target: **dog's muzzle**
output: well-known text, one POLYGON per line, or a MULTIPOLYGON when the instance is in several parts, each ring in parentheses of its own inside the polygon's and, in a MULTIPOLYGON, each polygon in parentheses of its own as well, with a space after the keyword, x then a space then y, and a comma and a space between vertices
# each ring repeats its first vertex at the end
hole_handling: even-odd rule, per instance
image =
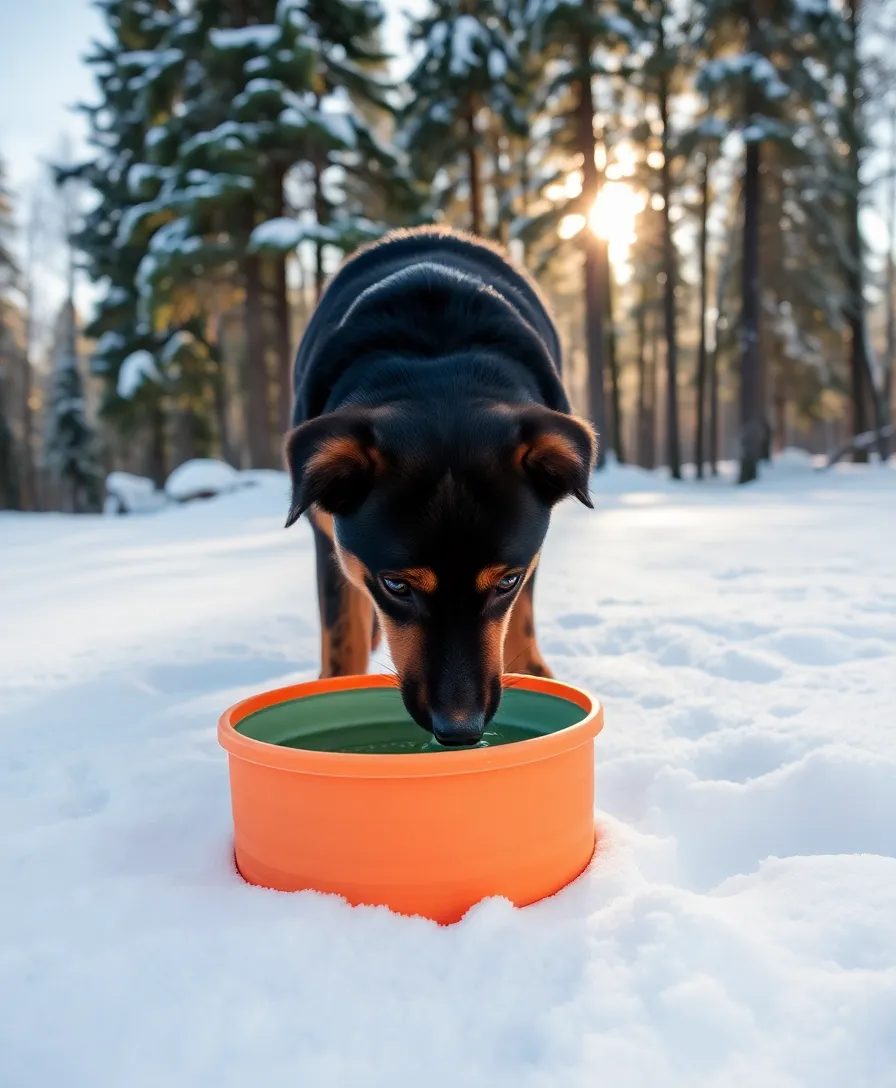
POLYGON ((480 712, 473 715, 458 717, 450 717, 436 714, 432 714, 432 730, 437 741, 447 747, 454 747, 472 745, 478 743, 482 738, 485 728, 485 714, 480 712))

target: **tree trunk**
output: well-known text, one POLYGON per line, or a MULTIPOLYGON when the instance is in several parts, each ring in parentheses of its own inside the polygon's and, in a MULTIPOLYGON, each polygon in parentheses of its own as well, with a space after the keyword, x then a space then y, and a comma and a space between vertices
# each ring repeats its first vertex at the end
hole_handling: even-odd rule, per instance
POLYGON ((764 423, 762 411, 759 354, 759 237, 760 173, 760 147, 757 142, 747 143, 744 183, 744 217, 742 302, 740 410, 741 440, 740 483, 747 483, 757 478, 764 437, 764 423))
MULTIPOLYGON (((728 233, 727 247, 716 278, 715 291, 715 309, 709 359, 709 386, 710 412, 708 444, 710 466, 713 477, 718 475, 720 427, 719 394, 720 379, 719 366, 720 340, 720 320, 725 307, 730 279, 734 272, 736 260, 736 235, 738 228, 736 219, 728 233)), ((729 215, 736 216, 738 206, 732 205, 729 215)))
MULTIPOLYGON (((743 194, 744 204, 742 287, 740 411, 741 441, 740 483, 747 483, 757 478, 764 436, 759 349, 760 296, 759 289, 759 217, 761 196, 760 179, 760 144, 752 141, 746 144, 743 194)), ((747 0, 748 28, 748 48, 756 55, 760 54, 758 0, 747 0)), ((750 83, 747 95, 747 116, 754 116, 758 106, 756 90, 750 83)))
MULTIPOLYGON (((245 292, 244 313, 246 337, 243 374, 245 426, 251 468, 270 468, 274 464, 271 452, 271 431, 269 403, 262 283, 259 257, 248 253, 242 260, 243 283, 245 292)), ((252 218, 252 210, 250 206, 248 213, 250 225, 252 218)))
POLYGON ((223 354, 219 351, 214 361, 215 368, 212 383, 221 459, 236 468, 240 467, 233 447, 230 432, 229 409, 229 398, 227 388, 225 362, 223 354))
POLYGON ((617 356, 617 340, 614 319, 614 297, 612 269, 609 257, 609 242, 601 239, 601 257, 603 265, 603 279, 605 290, 605 308, 604 313, 607 349, 607 359, 611 384, 612 442, 618 464, 625 463, 622 428, 619 372, 617 356))
POLYGON ((467 118, 467 147, 470 225, 471 232, 477 236, 482 236, 482 199, 478 139, 475 122, 476 118, 475 104, 471 101, 468 107, 467 118))
MULTIPOLYGON (((327 225, 329 218, 329 208, 323 191, 322 176, 323 170, 319 163, 314 162, 314 200, 315 214, 319 228, 327 225)), ((324 243, 319 237, 315 244, 315 300, 319 301, 323 293, 325 280, 324 259, 324 243)))
MULTIPOLYGON (((528 157, 529 153, 529 137, 523 137, 520 147, 520 164, 519 168, 520 196, 519 206, 521 220, 525 222, 528 215, 530 178, 528 157)), ((528 267, 529 259, 529 249, 524 234, 520 240, 522 263, 524 267, 528 267)))
POLYGON ((147 473, 158 488, 163 488, 168 475, 167 470, 165 439, 165 417, 160 398, 156 398, 153 404, 150 415, 150 438, 147 461, 147 473))
POLYGON ((636 438, 636 451, 637 463, 644 468, 653 467, 648 462, 648 448, 651 437, 648 430, 648 375, 647 352, 648 287, 646 280, 641 283, 640 302, 637 312, 637 383, 636 438))
POLYGON ((718 346, 718 321, 716 318, 716 337, 709 361, 709 409, 708 459, 712 476, 718 476, 719 403, 718 346))
POLYGON ((702 479, 704 466, 704 447, 707 356, 707 245, 707 227, 709 200, 709 155, 704 153, 701 164, 700 197, 699 272, 700 284, 699 307, 699 326, 700 332, 696 381, 696 409, 695 461, 697 478, 702 479))
MULTIPOLYGON (((0 358, 0 510, 20 510, 21 500, 18 465, 13 437, 6 417, 2 360, 0 358)), ((0 325, 0 347, 2 347, 4 330, 0 325)))
MULTIPOLYGON (((663 200, 663 249, 665 281, 664 290, 664 305, 667 376, 667 417, 666 424, 668 465, 671 476, 677 479, 681 478, 677 393, 677 344, 675 291, 677 279, 676 259, 670 214, 671 182, 669 163, 668 92, 668 75, 664 66, 659 74, 658 102, 661 124, 661 149, 663 159, 661 169, 661 192, 663 200)), ((666 48, 662 14, 666 11, 663 3, 659 23, 659 49, 661 56, 666 57, 666 48)))
POLYGON ((217 312, 209 321, 207 336, 209 343, 211 360, 213 367, 211 383, 218 437, 220 457, 226 462, 236 468, 240 467, 232 442, 230 422, 230 399, 227 381, 225 319, 221 312, 217 312))
POLYGON ((178 407, 174 421, 174 434, 175 460, 177 464, 182 464, 198 456, 198 452, 196 440, 196 419, 194 411, 187 405, 182 405, 178 407))
POLYGON ((42 216, 43 210, 40 206, 39 197, 35 196, 32 203, 27 231, 26 250, 25 340, 23 358, 23 373, 21 415, 23 425, 20 462, 20 485, 22 510, 36 510, 40 509, 34 460, 34 430, 31 406, 32 392, 32 357, 35 335, 35 307, 34 286, 36 274, 36 256, 38 221, 42 216))
MULTIPOLYGON (((860 152, 862 121, 862 96, 858 34, 860 0, 848 0, 847 10, 850 33, 850 49, 847 72, 848 150, 849 177, 848 202, 848 240, 849 262, 846 272, 848 323, 850 335, 850 384, 852 404, 852 436, 861 434, 868 430, 867 406, 870 401, 874 417, 874 428, 882 433, 884 420, 873 377, 867 339, 867 317, 864 289, 865 254, 860 222, 861 195, 860 152)), ((868 452, 864 447, 853 450, 853 462, 868 462, 868 452)), ((878 448, 882 461, 888 457, 888 443, 881 433, 878 442, 878 448)))
POLYGON ((783 369, 778 372, 774 396, 774 443, 775 451, 780 454, 787 446, 787 399, 784 374, 783 369))
MULTIPOLYGON (((598 239, 587 223, 580 233, 584 262, 584 297, 589 406, 591 420, 599 436, 597 468, 602 468, 605 462, 606 420, 603 356, 604 351, 603 328, 603 314, 604 292, 598 239)), ((591 79, 588 74, 580 80, 577 110, 577 139, 579 152, 583 159, 583 206, 586 210, 592 208, 598 194, 598 174, 595 158, 594 113, 591 79)), ((583 32, 579 39, 579 62, 584 72, 590 72, 592 44, 589 34, 583 32)))
POLYGON ((891 420, 896 416, 896 407, 893 403, 893 396, 896 385, 893 374, 896 369, 896 256, 894 256, 894 242, 896 242, 896 105, 891 112, 891 144, 888 222, 887 297, 886 320, 887 324, 886 339, 886 354, 887 360, 884 397, 884 403, 888 408, 891 420))
POLYGON ((647 441, 645 467, 653 470, 657 464, 658 411, 659 403, 658 387, 660 376, 660 349, 661 331, 660 326, 661 316, 658 308, 648 315, 649 340, 650 349, 646 379, 646 388, 648 395, 645 429, 647 441))
POLYGON ((510 221, 508 216, 507 199, 510 187, 508 176, 503 164, 504 145, 502 135, 498 132, 494 134, 493 151, 492 184, 496 207, 496 219, 494 237, 502 246, 507 247, 510 239, 510 221))
MULTIPOLYGON (((278 399, 278 419, 281 433, 285 434, 290 426, 292 415, 293 385, 293 371, 291 315, 288 293, 287 254, 283 253, 275 257, 274 282, 274 314, 278 369, 277 395, 278 399)), ((278 216, 284 216, 286 211, 283 188, 284 171, 278 166, 273 177, 278 216)))

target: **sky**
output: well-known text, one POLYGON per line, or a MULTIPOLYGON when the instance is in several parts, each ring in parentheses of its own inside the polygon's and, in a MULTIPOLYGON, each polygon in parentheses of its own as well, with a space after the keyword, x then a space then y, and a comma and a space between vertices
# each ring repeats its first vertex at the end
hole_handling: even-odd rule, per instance
POLYGON ((92 97, 92 84, 89 71, 81 59, 100 30, 100 20, 88 0, 3 0, 3 31, 0 40, 0 154, 7 164, 11 185, 21 195, 39 172, 41 159, 51 157, 66 133, 83 140, 84 120, 71 109, 72 103, 92 97))
MULTIPOLYGON (((93 38, 101 33, 101 20, 88 0, 0 0, 3 11, 3 30, 0 41, 0 156, 6 161, 12 186, 21 194, 39 172, 40 158, 51 157, 64 133, 82 140, 85 128, 82 118, 70 108, 73 103, 91 99, 93 92, 90 72, 82 60, 93 38)), ((384 6, 389 16, 389 36, 393 44, 401 38, 401 11, 419 9, 419 0, 409 3, 396 0, 385 0, 384 6)))
MULTIPOLYGON (((69 136, 75 149, 82 146, 86 129, 84 119, 73 107, 75 103, 93 99, 92 76, 83 60, 92 40, 102 34, 101 20, 89 0, 0 0, 3 11, 3 32, 0 36, 0 157, 6 163, 9 183, 18 199, 19 219, 25 218, 25 206, 34 183, 43 172, 42 163, 58 154, 63 137, 69 136)), ((423 0, 382 0, 387 14, 387 47, 402 57, 403 12, 419 12, 425 5, 423 0)), ((62 278, 50 270, 44 281, 46 290, 45 307, 51 312, 62 298, 62 278)), ((885 249, 885 230, 881 217, 872 214, 867 223, 867 236, 873 250, 885 249)), ((84 283, 78 295, 86 301, 89 293, 84 283)))
MULTIPOLYGON (((36 183, 45 173, 45 163, 58 155, 63 139, 68 137, 75 152, 84 147, 86 120, 73 107, 77 102, 92 101, 94 94, 91 72, 83 61, 93 39, 102 36, 102 21, 89 0, 0 0, 4 30, 0 36, 0 157, 6 165, 8 183, 16 199, 19 222, 26 217, 26 207, 36 183)), ((54 255, 41 278, 42 297, 37 304, 45 318, 54 312, 64 296, 64 283, 54 255)), ((385 0, 389 46, 396 49, 402 40, 402 11, 419 9, 422 0, 385 0)), ((86 283, 80 283, 78 292, 79 304, 88 306, 93 295, 86 283)))

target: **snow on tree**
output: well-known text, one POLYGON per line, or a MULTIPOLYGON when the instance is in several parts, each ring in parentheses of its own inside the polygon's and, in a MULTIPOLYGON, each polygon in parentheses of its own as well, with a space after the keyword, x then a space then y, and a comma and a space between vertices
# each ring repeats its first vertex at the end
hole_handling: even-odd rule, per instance
POLYGON ((71 513, 95 512, 101 508, 102 474, 96 458, 95 436, 86 419, 83 383, 78 364, 76 319, 73 305, 70 299, 64 306, 55 355, 52 362, 45 446, 45 461, 50 474, 62 489, 64 510, 71 513))
POLYGON ((119 373, 126 360, 136 352, 148 352, 158 364, 159 338, 141 310, 137 274, 150 236, 161 220, 156 219, 141 236, 132 236, 126 225, 134 218, 134 206, 154 186, 155 170, 145 159, 157 103, 151 101, 147 69, 155 74, 171 69, 172 55, 159 50, 173 15, 169 0, 102 0, 97 4, 105 24, 105 39, 95 42, 86 59, 94 74, 99 101, 80 107, 88 117, 90 157, 78 166, 56 171, 60 184, 74 176, 90 186, 96 196, 73 240, 88 276, 101 287, 93 316, 84 333, 96 341, 90 362, 91 373, 104 379, 100 414, 127 435, 147 434, 147 470, 159 486, 166 476, 165 440, 165 408, 161 386, 155 386, 140 398, 119 396, 119 373))
POLYGON ((762 145, 780 145, 804 154, 805 161, 817 167, 832 161, 822 138, 830 109, 831 75, 842 18, 826 0, 784 0, 767 9, 757 0, 703 0, 700 11, 708 55, 697 75, 696 86, 709 102, 708 117, 738 133, 744 145, 740 415, 741 435, 741 483, 756 479, 768 434, 762 391, 760 259, 761 213, 764 202, 762 160, 762 145))
POLYGON ((463 0, 436 0, 429 11, 413 23, 410 40, 420 47, 420 57, 408 79, 409 99, 404 115, 401 143, 411 156, 418 176, 432 178, 436 201, 444 207, 463 190, 468 211, 467 224, 474 234, 485 232, 484 187, 482 153, 485 132, 496 119, 511 127, 516 116, 514 92, 520 68, 512 26, 505 10, 493 0, 472 7, 463 0))
MULTIPOLYGON (((620 451, 619 399, 611 315, 611 273, 607 244, 588 225, 602 188, 608 136, 599 122, 612 112, 615 84, 628 58, 636 56, 642 44, 634 3, 623 0, 610 4, 592 5, 572 0, 533 0, 528 9, 543 49, 544 64, 550 68, 551 78, 546 105, 549 120, 545 138, 554 153, 555 169, 544 171, 540 191, 548 206, 521 229, 530 240, 546 235, 563 243, 573 238, 582 251, 589 413, 600 438, 598 467, 603 467, 610 421, 615 425, 609 434, 620 451), (608 417, 605 400, 605 364, 610 362, 614 409, 608 417), (559 227, 564 222, 577 224, 564 238, 559 227)), ((547 252, 552 256, 563 251, 556 242, 547 252)))

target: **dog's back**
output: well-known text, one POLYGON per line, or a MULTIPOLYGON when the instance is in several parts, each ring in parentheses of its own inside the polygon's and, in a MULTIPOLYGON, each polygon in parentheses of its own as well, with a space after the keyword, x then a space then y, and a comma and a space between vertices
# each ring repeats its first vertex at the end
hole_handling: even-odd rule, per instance
POLYGON ((537 399, 560 412, 570 410, 560 382, 561 352, 556 330, 532 280, 509 263, 499 249, 473 237, 435 227, 396 232, 363 250, 346 263, 328 287, 307 328, 296 359, 294 426, 326 411, 336 389, 361 352, 369 359, 396 351, 404 357, 432 358, 470 349, 517 346, 516 355, 537 384, 537 399))

